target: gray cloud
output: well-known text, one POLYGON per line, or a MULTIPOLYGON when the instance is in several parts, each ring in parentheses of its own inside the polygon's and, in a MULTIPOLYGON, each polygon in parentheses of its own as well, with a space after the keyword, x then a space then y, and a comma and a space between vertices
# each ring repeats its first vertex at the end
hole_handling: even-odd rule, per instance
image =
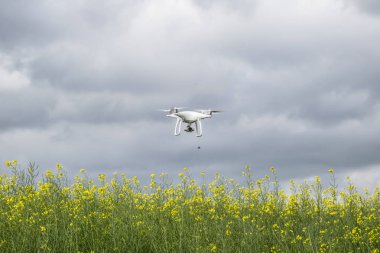
POLYGON ((43 127, 49 125, 49 110, 48 108, 54 105, 54 100, 49 97, 50 92, 45 92, 43 91, 24 88, 22 92, 6 92, 0 93, 0 99, 3 106, 0 107, 0 131, 7 130, 14 128, 26 128, 43 127))
POLYGON ((211 9, 216 10, 222 10, 229 13, 232 12, 236 12, 241 15, 241 14, 246 15, 251 15, 256 8, 257 4, 258 1, 240 0, 236 1, 226 0, 221 0, 217 1, 213 0, 203 0, 205 1, 197 0, 193 0, 194 3, 204 9, 209 10, 211 9))
POLYGON ((379 15, 380 13, 380 5, 379 1, 373 0, 345 0, 349 3, 353 4, 360 10, 372 15, 379 15))
POLYGON ((59 31, 55 31, 54 28, 56 25, 56 19, 50 16, 52 13, 50 8, 42 1, 38 3, 31 1, 27 2, 19 1, 15 1, 9 2, 5 1, 1 1, 0 18, 1 18, 0 27, 1 35, 0 46, 4 48, 11 48, 15 49, 19 46, 26 46, 30 43, 35 44, 45 44, 50 42, 45 40, 58 35, 59 35, 59 31), (45 21, 49 20, 49 22, 45 21))
POLYGON ((8 4, 0 1, 1 33, 0 44, 0 98, 3 104, 0 110, 0 161, 16 158, 23 161, 36 161, 44 169, 61 161, 72 174, 82 166, 94 173, 103 170, 124 170, 131 174, 146 175, 158 171, 173 172, 187 165, 196 172, 205 171, 212 173, 218 170, 228 176, 238 177, 246 164, 252 165, 261 173, 271 166, 278 167, 281 178, 285 180, 291 177, 308 177, 325 172, 329 167, 335 167, 340 174, 362 172, 380 164, 376 151, 380 145, 377 131, 380 119, 379 58, 377 42, 380 38, 377 19, 369 19, 350 9, 342 9, 340 4, 330 5, 323 1, 311 5, 296 2, 284 4, 279 1, 205 1, 142 1, 138 3, 117 0, 105 3, 101 1, 88 1, 57 3, 42 1, 21 6, 21 0, 8 4), (224 113, 204 122, 204 137, 198 138, 185 132, 179 137, 173 136, 174 122, 155 109, 185 106, 198 109, 223 109, 224 113))
MULTIPOLYGON (((85 36, 98 36, 113 30, 114 25, 120 21, 124 27, 128 27, 129 22, 138 11, 140 5, 143 5, 145 1, 139 1, 139 4, 134 1, 125 1, 111 0, 106 2, 100 1, 77 1, 53 2, 45 0, 39 1, 24 1, 16 0, 11 2, 3 1, 0 2, 1 7, 0 14, 1 21, 0 28, 1 33, 0 46, 8 49, 17 51, 21 49, 35 48, 44 48, 54 42, 67 41, 68 38, 73 39, 85 36)), ((117 28, 122 28, 118 25, 117 28)))

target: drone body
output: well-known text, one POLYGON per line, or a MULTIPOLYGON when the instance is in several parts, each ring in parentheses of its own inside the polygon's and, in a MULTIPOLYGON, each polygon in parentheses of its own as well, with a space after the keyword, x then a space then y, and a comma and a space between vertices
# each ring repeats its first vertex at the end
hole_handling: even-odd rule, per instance
POLYGON ((162 110, 170 113, 165 116, 169 117, 176 118, 176 123, 174 133, 176 136, 180 135, 181 128, 182 122, 188 123, 187 124, 187 128, 183 131, 189 132, 193 132, 194 130, 191 126, 194 122, 196 129, 196 136, 201 138, 202 134, 202 129, 201 120, 207 118, 211 118, 213 113, 217 113, 222 111, 210 110, 188 111, 178 111, 182 108, 178 108, 174 107, 168 110, 162 110))

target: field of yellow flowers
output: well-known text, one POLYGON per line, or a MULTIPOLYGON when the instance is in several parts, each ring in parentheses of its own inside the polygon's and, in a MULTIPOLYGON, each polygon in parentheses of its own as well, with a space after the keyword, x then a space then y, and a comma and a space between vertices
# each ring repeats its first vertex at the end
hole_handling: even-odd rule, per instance
POLYGON ((279 186, 275 169, 271 168, 270 176, 253 181, 249 167, 243 171, 246 181, 243 186, 216 173, 215 180, 208 184, 198 183, 192 179, 186 168, 178 174, 180 183, 176 185, 171 184, 167 175, 150 175, 150 185, 142 186, 137 177, 129 178, 123 174, 107 179, 105 174, 99 174, 97 179, 91 179, 84 169, 80 171, 82 176, 76 176, 71 185, 60 164, 53 171, 49 170, 43 175, 38 177, 36 167, 32 163, 25 171, 17 165, 17 161, 8 161, 6 165, 9 172, 0 176, 0 252, 379 252, 380 244, 380 189, 358 191, 350 182, 344 191, 338 192, 335 182, 334 170, 330 169, 331 181, 329 187, 324 190, 318 176, 313 182, 298 184, 291 182, 288 195, 279 186))

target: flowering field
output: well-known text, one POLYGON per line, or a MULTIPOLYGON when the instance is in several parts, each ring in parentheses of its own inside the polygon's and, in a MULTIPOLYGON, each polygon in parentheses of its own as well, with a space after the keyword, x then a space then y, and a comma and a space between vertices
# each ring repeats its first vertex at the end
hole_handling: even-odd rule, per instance
POLYGON ((80 177, 75 177, 75 182, 70 185, 60 164, 54 171, 47 170, 42 177, 37 177, 38 172, 32 163, 26 170, 21 170, 16 161, 7 161, 8 173, 0 176, 0 252, 379 252, 380 244, 380 193, 378 188, 368 191, 358 191, 355 186, 349 183, 344 191, 338 193, 333 170, 329 170, 331 177, 328 188, 323 188, 318 176, 314 182, 300 184, 290 183, 289 195, 279 187, 275 169, 271 169, 270 176, 261 179, 253 180, 249 167, 243 171, 247 183, 239 185, 232 179, 227 179, 218 174, 210 184, 196 182, 190 178, 189 172, 185 168, 179 175, 181 182, 177 185, 170 184, 167 175, 151 175, 150 185, 142 186, 136 177, 129 178, 122 174, 109 180, 101 173, 96 180, 91 179, 82 168, 80 177))

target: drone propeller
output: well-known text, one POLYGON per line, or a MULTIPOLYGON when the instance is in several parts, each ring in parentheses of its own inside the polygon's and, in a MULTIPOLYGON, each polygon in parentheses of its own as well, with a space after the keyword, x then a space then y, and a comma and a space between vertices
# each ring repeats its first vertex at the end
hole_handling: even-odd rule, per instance
POLYGON ((169 109, 157 109, 160 111, 169 112, 170 114, 175 113, 179 112, 177 111, 185 108, 187 107, 172 107, 169 109))
POLYGON ((224 111, 221 110, 212 110, 210 111, 211 115, 213 113, 220 113, 224 111))
POLYGON ((220 113, 224 111, 218 110, 213 110, 209 109, 207 110, 197 110, 201 113, 211 115, 214 113, 220 113))

